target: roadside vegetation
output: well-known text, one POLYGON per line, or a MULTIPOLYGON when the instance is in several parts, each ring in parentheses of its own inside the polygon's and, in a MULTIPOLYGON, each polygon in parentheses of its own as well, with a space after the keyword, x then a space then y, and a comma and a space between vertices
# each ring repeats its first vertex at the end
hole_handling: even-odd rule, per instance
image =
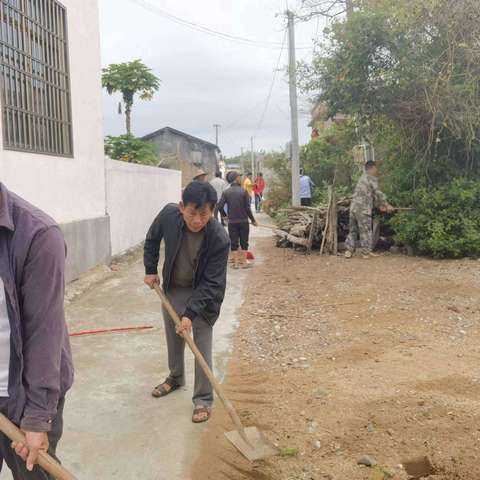
POLYGON ((119 136, 108 136, 105 140, 105 154, 113 159, 148 165, 158 165, 159 161, 155 147, 151 144, 136 137, 132 134, 132 112, 136 96, 145 101, 151 101, 160 86, 160 79, 140 60, 118 64, 112 64, 103 69, 102 84, 109 94, 120 93, 122 97, 118 110, 119 114, 125 113, 125 120, 126 134, 119 136))
MULTIPOLYGON (((353 162, 353 147, 364 141, 374 146, 382 172, 382 187, 395 205, 414 208, 412 212, 399 213, 392 222, 398 241, 408 243, 420 253, 437 257, 476 256, 480 254, 480 197, 480 62, 478 4, 469 0, 404 0, 357 0, 354 4, 355 10, 348 18, 340 17, 327 28, 312 63, 300 65, 300 83, 303 91, 316 103, 325 104, 330 119, 340 114, 350 119, 343 124, 329 127, 302 149, 301 164, 319 187, 315 199, 316 203, 323 203, 325 191, 324 184, 334 184, 341 195, 350 193, 360 169, 353 162)), ((289 180, 287 173, 281 172, 274 181, 270 195, 273 210, 288 202, 289 180)), ((271 166, 279 166, 278 154, 271 154, 270 159, 271 166)), ((284 158, 286 171, 289 162, 284 158)))

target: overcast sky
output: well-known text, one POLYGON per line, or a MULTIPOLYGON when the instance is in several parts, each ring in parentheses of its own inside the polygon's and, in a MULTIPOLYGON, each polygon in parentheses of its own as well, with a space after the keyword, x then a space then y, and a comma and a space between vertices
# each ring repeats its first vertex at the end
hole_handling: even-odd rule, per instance
MULTIPOLYGON (((290 138, 288 85, 284 71, 279 72, 262 129, 258 128, 281 49, 252 47, 210 36, 175 23, 140 5, 141 0, 100 0, 102 48, 102 65, 128 61, 139 58, 151 68, 162 81, 161 88, 152 102, 137 101, 133 114, 134 135, 141 136, 166 126, 170 126, 209 141, 215 141, 213 124, 222 124, 219 143, 225 155, 232 156, 239 154, 242 147, 249 149, 250 137, 254 135, 257 150, 282 149, 290 138)), ((280 14, 286 9, 286 0, 143 0, 143 2, 181 18, 221 32, 265 42, 283 43, 285 20, 280 14)), ((311 59, 314 37, 319 29, 318 21, 297 23, 297 55, 299 59, 311 59)), ((124 133, 124 119, 117 113, 120 96, 104 96, 105 134, 117 135, 124 133)), ((307 102, 300 100, 300 135, 302 144, 307 142, 309 137, 307 102)), ((280 65, 284 70, 289 58, 285 47, 280 65)), ((290 0, 290 6, 294 7, 301 1, 290 0)))

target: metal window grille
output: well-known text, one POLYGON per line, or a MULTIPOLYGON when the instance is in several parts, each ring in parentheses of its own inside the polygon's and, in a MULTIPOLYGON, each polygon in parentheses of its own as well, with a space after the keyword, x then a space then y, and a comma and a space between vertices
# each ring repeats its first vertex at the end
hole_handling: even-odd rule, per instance
POLYGON ((2 102, 3 126, 3 144, 5 149, 63 156, 72 156, 73 152, 68 55, 68 40, 65 8, 55 0, 0 0, 0 94, 2 102))

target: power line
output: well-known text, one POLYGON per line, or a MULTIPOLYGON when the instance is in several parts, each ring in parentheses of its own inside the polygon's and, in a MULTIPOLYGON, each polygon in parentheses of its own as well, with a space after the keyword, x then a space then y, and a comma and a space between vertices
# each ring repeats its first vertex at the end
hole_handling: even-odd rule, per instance
MULTIPOLYGON (((283 49, 283 46, 278 42, 271 42, 251 39, 230 34, 214 30, 208 27, 181 18, 168 12, 145 0, 130 0, 131 2, 136 4, 151 12, 156 14, 173 22, 195 31, 226 40, 249 46, 264 48, 283 49)), ((309 47, 299 47, 302 48, 311 48, 309 47)))
POLYGON ((266 114, 270 103, 277 77, 284 49, 287 36, 287 30, 285 30, 282 45, 274 71, 272 80, 267 98, 265 104, 263 112, 254 134, 255 137, 263 126, 266 114))

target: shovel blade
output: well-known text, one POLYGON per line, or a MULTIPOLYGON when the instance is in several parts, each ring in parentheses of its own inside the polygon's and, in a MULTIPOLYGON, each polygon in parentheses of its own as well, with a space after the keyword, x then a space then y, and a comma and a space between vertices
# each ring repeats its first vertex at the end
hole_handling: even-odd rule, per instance
POLYGON ((263 434, 257 427, 249 427, 244 429, 246 435, 250 444, 246 443, 237 430, 225 433, 226 438, 240 451, 240 453, 250 461, 256 461, 273 456, 278 455, 279 451, 263 434))

